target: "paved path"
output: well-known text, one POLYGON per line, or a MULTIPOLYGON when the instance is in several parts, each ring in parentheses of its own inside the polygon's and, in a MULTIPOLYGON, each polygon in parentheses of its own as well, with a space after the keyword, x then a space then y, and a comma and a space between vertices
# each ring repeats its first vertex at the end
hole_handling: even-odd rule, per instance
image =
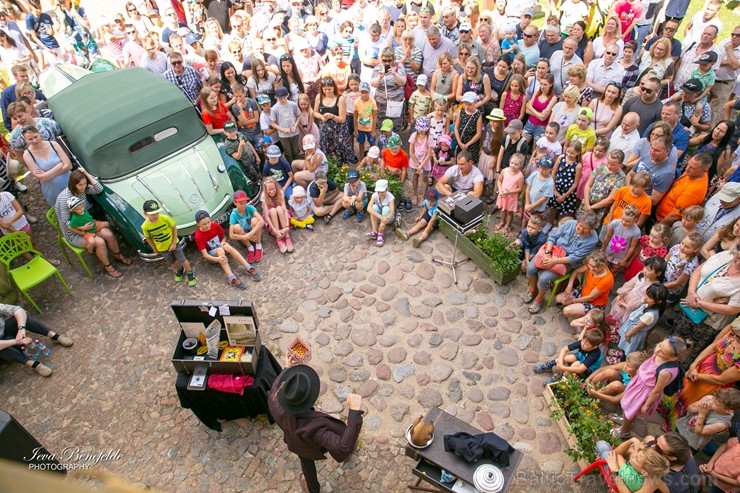
MULTIPOLYGON (((450 256, 452 244, 439 232, 417 250, 391 235, 382 249, 363 237, 370 224, 336 218, 331 225, 317 224, 316 232, 302 231, 295 234, 296 253, 280 256, 272 240, 266 240, 267 255, 258 268, 264 279, 241 292, 227 286, 218 268, 200 262, 191 246, 186 252, 195 264, 199 285, 195 288, 174 284, 164 264, 121 266, 122 280, 107 279, 97 261, 89 260, 97 276, 90 281, 76 263, 61 267, 75 294, 71 299, 54 279, 35 289, 33 295, 44 311, 43 321, 76 339, 73 349, 54 347, 53 362, 59 367, 48 380, 16 365, 0 366, 0 403, 55 454, 67 447, 79 447, 88 452, 119 448, 123 458, 101 465, 127 479, 167 491, 266 491, 287 492, 300 491, 295 479, 298 462, 284 447, 279 430, 263 421, 239 420, 225 423, 221 434, 209 430, 178 403, 170 359, 177 336, 177 323, 168 305, 173 299, 246 299, 255 303, 264 344, 276 354, 284 354, 285 346, 298 334, 313 346, 315 367, 323 380, 318 406, 329 413, 341 413, 347 392, 360 392, 366 414, 359 452, 343 467, 327 460, 319 474, 326 491, 355 492, 403 492, 414 463, 403 455, 403 432, 413 418, 435 405, 485 431, 493 430, 526 454, 520 469, 525 477, 513 491, 535 491, 543 474, 568 473, 573 466, 563 452, 564 442, 541 399, 544 377, 532 375, 532 363, 549 357, 573 336, 556 309, 531 317, 519 299, 525 282, 523 276, 506 286, 498 286, 470 261, 458 269, 459 285, 453 285, 450 268, 430 262, 433 255, 450 256)), ((43 248, 53 256, 61 256, 46 224, 35 226, 43 248)), ((549 485, 557 476, 547 476, 549 485)))

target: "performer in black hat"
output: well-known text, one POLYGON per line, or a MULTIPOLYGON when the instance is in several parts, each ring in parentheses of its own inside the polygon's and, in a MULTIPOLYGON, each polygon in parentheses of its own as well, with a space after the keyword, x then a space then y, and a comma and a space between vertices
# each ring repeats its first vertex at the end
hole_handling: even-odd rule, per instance
POLYGON ((324 460, 326 451, 338 462, 343 462, 350 457, 355 448, 362 425, 361 396, 353 393, 347 395, 347 405, 349 409, 347 423, 312 409, 320 392, 320 382, 318 374, 308 365, 296 365, 292 357, 286 356, 286 369, 282 371, 272 386, 269 399, 269 408, 273 417, 284 433, 284 440, 289 450, 299 456, 302 472, 300 479, 302 488, 305 493, 320 493, 320 485, 316 471, 315 460, 324 460))

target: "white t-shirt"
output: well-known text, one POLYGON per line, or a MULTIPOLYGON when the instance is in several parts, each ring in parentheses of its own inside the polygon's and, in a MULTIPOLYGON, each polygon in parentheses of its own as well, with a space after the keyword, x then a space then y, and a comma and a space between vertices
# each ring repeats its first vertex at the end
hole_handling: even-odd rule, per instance
POLYGON ((469 192, 473 190, 475 183, 484 183, 484 177, 481 171, 476 166, 472 167, 471 172, 464 176, 461 173, 458 165, 453 165, 444 173, 448 178, 448 182, 455 190, 469 192))
MULTIPOLYGON (((0 192, 0 220, 6 221, 13 217, 16 213, 16 210, 12 203, 16 199, 10 192, 0 192)), ((19 231, 28 225, 28 222, 24 214, 19 219, 12 223, 12 227, 15 231, 19 231)), ((3 234, 8 234, 10 231, 4 228, 0 228, 3 234)))

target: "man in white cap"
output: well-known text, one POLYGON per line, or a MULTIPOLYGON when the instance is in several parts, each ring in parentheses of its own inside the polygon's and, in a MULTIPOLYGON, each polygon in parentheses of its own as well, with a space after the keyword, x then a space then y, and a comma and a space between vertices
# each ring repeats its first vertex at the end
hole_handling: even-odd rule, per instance
POLYGON ((314 410, 314 405, 319 395, 320 381, 318 374, 310 366, 298 364, 292 355, 287 355, 286 360, 286 369, 281 372, 274 382, 269 394, 268 405, 272 416, 284 434, 284 440, 289 450, 299 456, 302 473, 300 477, 301 488, 304 493, 319 493, 321 489, 317 475, 315 461, 324 459, 327 451, 338 462, 347 461, 356 447, 363 420, 361 407, 362 397, 354 392, 347 395, 348 418, 346 423, 324 413, 314 410))
POLYGON ((471 57, 476 57, 482 64, 485 60, 483 51, 479 41, 473 39, 471 25, 467 22, 462 22, 459 27, 459 39, 457 43, 458 50, 463 44, 470 47, 471 57))
POLYGON ((697 231, 701 233, 705 242, 709 240, 714 233, 723 227, 734 222, 740 215, 740 183, 736 182, 729 182, 724 184, 720 191, 708 200, 704 207, 704 217, 701 222, 697 225, 697 231))

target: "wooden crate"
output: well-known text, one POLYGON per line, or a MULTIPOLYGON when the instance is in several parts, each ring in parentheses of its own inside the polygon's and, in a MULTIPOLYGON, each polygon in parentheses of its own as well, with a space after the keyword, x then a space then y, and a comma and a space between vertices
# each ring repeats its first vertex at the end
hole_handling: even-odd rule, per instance
MULTIPOLYGON (((556 421, 556 422, 569 448, 574 449, 577 445, 577 440, 571 429, 570 425, 553 393, 552 386, 557 385, 557 381, 545 386, 543 393, 543 396, 550 410, 558 412, 563 416, 556 421)), ((579 459, 577 463, 581 469, 586 468, 590 463, 584 459, 579 459)))
MULTIPOLYGON (((464 235, 460 235, 457 241, 457 248, 466 255, 487 274, 496 282, 500 284, 505 284, 515 279, 519 274, 519 267, 509 272, 501 272, 495 269, 492 264, 491 259, 483 252, 469 239, 464 235)), ((455 242, 456 231, 448 224, 440 220, 440 229, 451 242, 455 242)))

